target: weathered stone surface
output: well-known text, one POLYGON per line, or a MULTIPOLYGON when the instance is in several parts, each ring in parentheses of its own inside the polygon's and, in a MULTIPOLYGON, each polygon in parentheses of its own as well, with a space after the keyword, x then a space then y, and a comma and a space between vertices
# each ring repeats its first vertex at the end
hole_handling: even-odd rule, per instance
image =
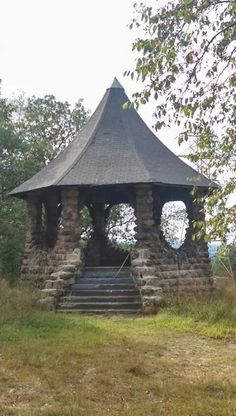
POLYGON ((46 279, 45 288, 50 291, 47 292, 48 296, 58 297, 69 287, 75 282, 75 277, 79 270, 82 266, 82 260, 81 251, 78 247, 72 251, 74 252, 68 254, 66 262, 61 264, 58 268, 58 270, 50 275, 50 277, 47 281, 46 279))
POLYGON ((71 262, 69 262, 67 263, 62 265, 61 268, 62 271, 66 273, 66 272, 70 273, 74 271, 75 270, 78 263, 77 261, 72 264, 71 262))
POLYGON ((46 279, 45 285, 45 289, 63 289, 64 285, 64 283, 65 283, 63 279, 59 279, 55 280, 48 279, 47 281, 46 279))
POLYGON ((194 232, 192 221, 196 218, 204 218, 200 207, 193 206, 192 196, 182 192, 187 209, 189 221, 189 226, 187 230, 185 242, 180 249, 174 251, 164 239, 163 234, 160 228, 161 218, 161 208, 166 200, 162 200, 161 196, 156 193, 153 201, 152 190, 151 185, 136 185, 136 201, 135 205, 136 223, 136 237, 138 241, 133 251, 131 264, 132 272, 141 294, 143 306, 145 313, 152 313, 160 302, 161 292, 166 293, 171 292, 180 294, 187 292, 212 291, 212 284, 210 264, 207 247, 204 241, 193 241, 192 236, 194 232))
POLYGON ((162 296, 143 296, 142 298, 143 310, 144 314, 148 315, 157 313, 162 303, 162 296))
MULTIPOLYGON (((192 236, 194 231, 192 221, 197 218, 204 218, 201 207, 194 205, 191 196, 187 190, 182 190, 181 197, 186 204, 189 222, 185 241, 179 250, 173 250, 165 240, 160 226, 162 206, 168 199, 168 192, 150 184, 134 185, 132 201, 136 217, 136 225, 135 229, 137 242, 131 253, 131 268, 133 277, 141 295, 144 313, 153 313, 157 311, 161 301, 162 294, 170 292, 180 294, 196 292, 205 293, 212 291, 213 284, 207 247, 204 241, 193 241, 192 236)), ((79 245, 81 230, 81 221, 82 193, 77 189, 67 188, 62 191, 61 195, 52 193, 44 200, 42 195, 36 193, 28 199, 28 226, 24 256, 22 264, 22 279, 35 282, 36 285, 44 289, 43 296, 51 302, 54 306, 61 294, 70 287, 81 272, 84 260, 79 245), (45 210, 42 217, 42 203, 45 210)), ((93 218, 94 236, 90 249, 90 260, 102 259, 103 265, 114 265, 112 261, 116 261, 117 265, 121 265, 126 255, 117 251, 106 242, 103 238, 107 218, 105 202, 99 199, 89 207, 93 218)), ((174 199, 178 193, 176 189, 174 199)))
POLYGON ((47 288, 40 290, 43 291, 41 292, 47 294, 47 296, 57 296, 58 294, 58 289, 56 288, 47 288))
POLYGON ((140 289, 141 295, 146 296, 161 296, 162 294, 162 289, 161 287, 157 287, 149 286, 146 285, 144 286, 140 289))
POLYGON ((143 281, 143 287, 147 285, 148 286, 156 287, 160 287, 160 279, 154 275, 155 276, 144 276, 143 281))
POLYGON ((151 266, 149 266, 145 264, 144 266, 138 266, 138 264, 135 268, 136 273, 141 274, 144 276, 147 275, 155 275, 155 271, 156 271, 155 267, 151 266))

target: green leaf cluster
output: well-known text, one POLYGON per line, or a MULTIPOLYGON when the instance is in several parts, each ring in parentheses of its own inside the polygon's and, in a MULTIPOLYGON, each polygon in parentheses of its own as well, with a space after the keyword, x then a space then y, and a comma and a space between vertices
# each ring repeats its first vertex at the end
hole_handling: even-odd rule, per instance
POLYGON ((3 98, 0 94, 0 276, 15 278, 19 273, 25 236, 25 203, 15 198, 10 198, 7 193, 29 178, 49 162, 71 141, 73 137, 84 124, 89 114, 80 99, 73 108, 66 102, 58 101, 52 94, 39 98, 34 96, 27 98, 23 95, 13 99, 3 98))
POLYGON ((236 205, 229 207, 228 200, 230 195, 236 191, 236 151, 235 120, 236 48, 235 42, 236 36, 236 0, 169 0, 165 2, 161 0, 151 1, 135 3, 131 29, 136 28, 140 34, 138 39, 133 43, 133 49, 137 56, 136 65, 133 71, 127 71, 125 74, 143 82, 143 87, 141 91, 134 94, 133 99, 137 107, 153 99, 155 103, 156 129, 176 124, 180 130, 179 143, 185 142, 192 144, 188 157, 212 182, 220 186, 216 189, 212 186, 212 191, 206 201, 208 239, 217 238, 224 239, 229 232, 235 231, 235 223, 236 205))

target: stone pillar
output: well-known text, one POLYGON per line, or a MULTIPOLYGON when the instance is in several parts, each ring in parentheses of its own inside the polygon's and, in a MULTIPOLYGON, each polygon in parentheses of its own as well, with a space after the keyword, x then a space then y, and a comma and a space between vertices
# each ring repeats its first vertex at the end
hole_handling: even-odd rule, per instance
POLYGON ((36 283, 41 280, 41 269, 44 265, 44 259, 41 255, 42 241, 42 203, 39 195, 35 195, 28 196, 27 201, 27 226, 25 248, 21 271, 21 276, 22 280, 24 280, 36 283))
POLYGON ((80 212, 79 193, 79 189, 63 189, 61 195, 62 210, 61 217, 59 227, 58 236, 55 248, 55 255, 57 264, 66 259, 67 254, 72 253, 74 249, 79 247, 81 229, 80 212))
POLYGON ((136 283, 140 290, 143 308, 144 313, 155 313, 161 300, 161 293, 162 291, 159 284, 159 279, 156 270, 155 247, 158 241, 157 234, 155 228, 153 205, 152 185, 148 184, 135 186, 136 194, 135 210, 136 222, 136 235, 137 243, 131 254, 131 262, 132 274, 136 283))
POLYGON ((59 203, 59 199, 57 194, 52 194, 47 196, 47 198, 44 203, 45 207, 46 218, 45 221, 46 243, 47 248, 49 249, 53 248, 56 242, 57 238, 58 231, 59 213, 59 209, 58 205, 59 203))
POLYGON ((180 257, 181 261, 180 266, 178 284, 178 294, 195 293, 208 293, 212 291, 213 287, 213 283, 211 267, 207 244, 203 236, 199 239, 192 239, 197 230, 193 225, 193 221, 205 221, 204 204, 194 202, 193 197, 189 194, 185 201, 189 223, 189 227, 187 228, 185 241, 180 250, 180 257))
MULTIPOLYGON (((200 203, 194 203, 193 206, 193 221, 200 221, 205 223, 204 203, 202 202, 200 203)), ((203 235, 200 239, 196 240, 194 240, 194 246, 196 246, 198 252, 201 256, 206 258, 209 259, 208 248, 207 242, 206 242, 204 238, 204 233, 203 235)), ((191 220, 191 225, 193 229, 193 227, 192 222, 191 220)))
MULTIPOLYGON (((153 190, 153 211, 155 227, 156 232, 161 242, 164 248, 168 244, 165 239, 163 231, 161 227, 161 221, 162 211, 164 203, 156 187, 154 187, 153 190)), ((159 253, 160 255, 160 250, 159 253)))
POLYGON ((204 204, 201 202, 202 203, 197 203, 193 201, 193 198, 190 194, 187 199, 185 201, 189 225, 186 231, 185 243, 186 247, 187 245, 195 250, 197 249, 199 252, 199 248, 202 247, 204 251, 208 253, 207 244, 204 239, 204 236, 201 237, 201 239, 193 239, 194 234, 197 232, 197 228, 194 227, 193 224, 194 221, 200 221, 205 222, 204 204))
POLYGON ((193 239, 194 231, 193 222, 195 218, 194 217, 193 200, 192 196, 190 194, 186 196, 184 202, 186 206, 187 217, 188 221, 188 226, 186 230, 185 240, 184 245, 190 247, 188 248, 192 247, 193 243, 193 239))
POLYGON ((152 237, 154 225, 153 204, 152 189, 152 185, 140 185, 136 187, 136 202, 135 207, 136 225, 137 223, 136 232, 136 237, 138 241, 138 244, 144 247, 150 248, 152 244, 152 237))
POLYGON ((161 219, 163 203, 161 199, 159 193, 158 195, 158 190, 154 188, 153 191, 153 210, 155 226, 156 226, 158 232, 160 232, 161 219))
POLYGON ((33 195, 35 196, 29 196, 27 200, 27 225, 26 242, 26 246, 31 249, 32 248, 39 248, 41 247, 42 231, 42 204, 38 195, 33 195))
MULTIPOLYGON (((61 197, 61 202, 62 208, 60 220, 58 224, 57 240, 55 245, 49 256, 49 270, 43 293, 44 297, 42 301, 49 307, 54 309, 60 297, 75 281, 76 277, 80 275, 83 264, 81 256, 80 242, 81 232, 81 211, 83 203, 79 189, 66 188, 62 190, 61 197)), ((56 222, 51 223, 52 230, 55 232, 56 222)), ((55 211, 55 201, 51 208, 53 213, 55 211)))

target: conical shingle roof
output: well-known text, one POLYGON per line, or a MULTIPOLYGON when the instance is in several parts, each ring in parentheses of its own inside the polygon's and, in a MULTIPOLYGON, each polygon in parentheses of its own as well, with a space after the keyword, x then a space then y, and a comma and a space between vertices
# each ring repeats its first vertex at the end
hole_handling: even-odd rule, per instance
POLYGON ((19 196, 31 191, 54 186, 85 185, 95 186, 119 184, 152 183, 167 185, 209 187, 210 183, 207 179, 182 161, 163 144, 145 124, 135 109, 124 109, 123 104, 129 100, 120 83, 115 79, 112 85, 106 92, 97 108, 85 126, 78 134, 68 147, 43 169, 21 185, 14 189, 10 194, 19 196))

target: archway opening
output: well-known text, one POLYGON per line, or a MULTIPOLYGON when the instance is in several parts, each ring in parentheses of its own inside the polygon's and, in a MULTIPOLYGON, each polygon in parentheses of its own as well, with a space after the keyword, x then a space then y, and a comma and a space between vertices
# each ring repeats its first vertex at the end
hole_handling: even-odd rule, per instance
POLYGON ((130 265, 130 257, 129 255, 130 249, 135 242, 134 234, 134 228, 135 224, 134 219, 134 211, 129 205, 125 204, 113 205, 99 201, 88 204, 88 209, 91 219, 91 224, 89 220, 87 231, 84 231, 84 237, 87 232, 87 243, 85 247, 85 264, 88 266, 113 266, 120 267, 124 265, 130 265))
POLYGON ((171 201, 165 203, 162 208, 161 221, 161 228, 164 238, 169 245, 174 249, 179 249, 183 244, 185 240, 186 234, 186 230, 189 225, 189 220, 188 222, 186 207, 183 201, 171 201))
POLYGON ((135 218, 134 209, 128 204, 119 204, 112 206, 111 210, 110 210, 106 225, 106 233, 110 242, 115 246, 123 250, 129 251, 136 242, 135 235, 135 218))
POLYGON ((60 222, 61 208, 61 203, 56 199, 52 202, 46 198, 45 200, 41 202, 41 246, 40 248, 45 251, 48 251, 49 249, 53 249, 56 243, 59 229, 61 226, 60 222))

